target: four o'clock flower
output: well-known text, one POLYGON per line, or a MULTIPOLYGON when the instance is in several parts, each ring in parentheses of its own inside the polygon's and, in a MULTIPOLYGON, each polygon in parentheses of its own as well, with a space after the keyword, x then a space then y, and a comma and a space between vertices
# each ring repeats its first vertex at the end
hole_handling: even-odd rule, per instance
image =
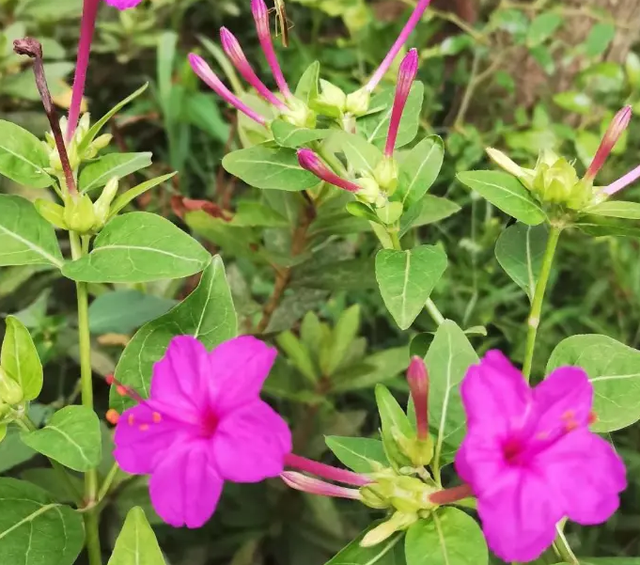
POLYGON ((309 149, 301 149, 297 152, 299 164, 302 168, 311 172, 321 180, 347 191, 355 193, 361 190, 361 186, 349 180, 342 178, 329 169, 316 153, 309 149))
POLYGON ((286 422, 268 405, 260 399, 260 392, 277 354, 275 349, 250 336, 239 337, 223 343, 210 352, 197 340, 189 336, 179 336, 172 340, 163 358, 154 365, 149 398, 143 399, 129 389, 111 379, 121 394, 127 394, 138 401, 138 405, 125 411, 117 421, 115 435, 115 459, 124 471, 133 474, 150 475, 150 497, 156 511, 170 526, 195 528, 202 526, 214 512, 225 481, 251 483, 278 476, 284 471, 285 457, 291 450, 291 434, 286 422))
POLYGON ((632 110, 630 106, 626 106, 619 111, 614 118, 608 128, 592 161, 585 175, 584 179, 589 182, 593 181, 598 173, 605 163, 611 152, 622 135, 628 126, 632 115, 632 110))
POLYGON ((417 75, 418 69, 418 53, 416 49, 411 49, 401 63, 398 76, 398 80, 389 128, 384 154, 388 158, 392 158, 396 144, 400 123, 407 101, 412 85, 417 75))
MULTIPOLYGON (((589 430, 594 390, 585 372, 578 367, 564 367, 554 370, 542 383, 531 389, 520 372, 498 351, 489 351, 479 365, 470 368, 461 386, 461 394, 467 417, 468 432, 456 457, 455 464, 457 472, 470 488, 460 487, 459 499, 469 495, 469 490, 478 498, 478 511, 488 545, 498 557, 508 562, 528 562, 537 558, 554 541, 557 523, 565 517, 584 525, 598 524, 607 520, 619 506, 619 493, 626 488, 625 469, 622 461, 606 441, 589 430)), ((433 502, 444 502, 447 496, 432 495, 433 502)))
POLYGON ((188 58, 191 66, 194 71, 199 77, 204 82, 225 101, 233 106, 261 125, 266 126, 267 122, 266 118, 252 109, 238 98, 237 96, 230 91, 202 58, 198 55, 191 53, 188 58))
MULTIPOLYGON (((92 42, 95 29, 96 18, 100 0, 84 0, 80 35, 72 95, 72 99, 69 112, 68 125, 66 135, 67 141, 72 138, 78 123, 84 92, 92 42)), ((106 3, 120 10, 125 10, 136 6, 143 0, 105 0, 106 3)))

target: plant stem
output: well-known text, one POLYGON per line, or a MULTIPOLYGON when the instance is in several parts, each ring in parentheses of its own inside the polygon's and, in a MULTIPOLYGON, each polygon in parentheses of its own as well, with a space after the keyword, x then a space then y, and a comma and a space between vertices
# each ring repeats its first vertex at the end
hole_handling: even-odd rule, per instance
MULTIPOLYGON (((425 308, 435 322, 438 327, 445 321, 445 318, 431 298, 428 298, 425 304, 425 308)), ((388 230, 388 234, 394 250, 402 251, 402 248, 398 234, 396 231, 388 230)), ((384 248, 386 248, 385 242, 380 238, 379 238, 384 248)))
POLYGON ((110 488, 118 473, 120 468, 116 461, 111 468, 107 476, 101 486, 97 498, 96 503, 100 503, 109 493, 110 488))
POLYGON ((557 532, 557 536, 554 542, 554 546, 559 556, 563 562, 572 565, 579 565, 579 562, 576 556, 573 552, 561 528, 557 526, 556 528, 557 532))
POLYGON ((528 330, 524 365, 523 372, 526 380, 529 381, 532 367, 538 327, 539 327, 543 301, 560 235, 563 227, 551 224, 550 230, 539 279, 536 286, 531 309, 528 321, 528 330))
MULTIPOLYGON (((93 410, 93 399, 91 353, 88 307, 88 288, 86 283, 76 281, 78 316, 78 326, 81 376, 81 391, 82 405, 93 410)), ((86 546, 90 565, 102 565, 99 532, 99 516, 96 509, 92 509, 83 514, 85 524, 86 536, 86 546)), ((84 504, 89 507, 95 505, 98 488, 98 475, 96 469, 91 469, 85 475, 84 504)), ((73 260, 80 258, 84 253, 82 244, 77 233, 70 232, 70 241, 73 260)))

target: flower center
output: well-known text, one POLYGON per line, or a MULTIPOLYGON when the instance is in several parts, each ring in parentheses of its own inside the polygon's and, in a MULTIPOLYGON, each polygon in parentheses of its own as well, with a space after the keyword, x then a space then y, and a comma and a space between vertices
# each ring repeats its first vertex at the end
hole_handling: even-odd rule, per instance
POLYGON ((208 409, 204 415, 202 419, 201 426, 201 431, 203 436, 209 438, 213 436, 217 428, 219 421, 218 417, 212 410, 208 409))
POLYGON ((502 448, 505 461, 509 464, 516 465, 520 463, 520 456, 523 451, 523 446, 519 439, 514 437, 509 437, 503 444, 502 448))

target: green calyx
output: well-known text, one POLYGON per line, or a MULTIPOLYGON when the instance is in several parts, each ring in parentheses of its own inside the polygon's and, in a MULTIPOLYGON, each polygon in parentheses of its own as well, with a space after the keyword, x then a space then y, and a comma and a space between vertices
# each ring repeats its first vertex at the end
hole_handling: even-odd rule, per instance
POLYGON ((408 513, 415 513, 433 509, 436 505, 429 500, 430 495, 437 490, 435 484, 429 484, 417 477, 400 475, 388 469, 374 475, 375 482, 364 486, 360 490, 364 504, 376 509, 392 508, 398 511, 408 513))
POLYGON ((292 98, 287 101, 288 109, 283 111, 281 115, 282 120, 297 127, 314 129, 316 125, 317 117, 316 112, 310 108, 303 102, 296 98, 292 98))
POLYGON ((367 113, 369 109, 371 97, 370 92, 364 88, 347 95, 345 111, 356 116, 361 116, 367 113))
POLYGON ((24 394, 22 388, 17 381, 10 377, 8 373, 0 366, 0 402, 0 416, 4 416, 8 411, 10 405, 15 405, 21 403, 24 398, 24 394))
POLYGON ((555 156, 549 152, 541 157, 534 171, 534 177, 530 187, 531 192, 542 202, 562 205, 574 210, 579 210, 583 208, 590 202, 592 195, 592 184, 579 179, 574 167, 564 158, 555 156))

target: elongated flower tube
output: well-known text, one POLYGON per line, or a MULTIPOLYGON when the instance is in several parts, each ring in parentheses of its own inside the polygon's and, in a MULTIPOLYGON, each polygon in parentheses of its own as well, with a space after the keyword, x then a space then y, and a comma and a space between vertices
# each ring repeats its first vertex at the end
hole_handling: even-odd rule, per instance
POLYGON ((205 61, 198 55, 191 53, 188 58, 191 66, 194 71, 199 77, 204 82, 225 101, 261 125, 266 126, 267 122, 266 118, 252 109, 243 102, 225 86, 205 61))
POLYGON ((304 471, 322 478, 355 486, 363 486, 372 482, 368 477, 348 470, 342 469, 318 462, 290 453, 285 456, 285 465, 299 470, 304 471))
POLYGON ((418 440, 426 440, 428 437, 429 430, 428 423, 428 405, 429 383, 427 370, 423 359, 417 356, 413 356, 407 372, 407 379, 410 389, 411 397, 414 404, 416 415, 418 440))
POLYGON ((418 69, 418 53, 416 49, 411 49, 401 63, 398 76, 398 80, 392 112, 384 155, 389 158, 393 156, 398 134, 400 122, 405 108, 412 85, 417 75, 418 69))
POLYGON ((419 0, 417 5, 402 31, 379 67, 373 75, 365 87, 367 91, 372 92, 382 79, 393 63, 398 54, 419 22, 430 3, 432 0, 419 0))
MULTIPOLYGON (((93 39, 98 8, 99 6, 99 0, 84 0, 80 35, 72 95, 72 99, 69 111, 68 122, 66 137, 67 141, 73 137, 78 123, 85 87, 87 72, 90 56, 91 46, 93 39)), ((107 4, 121 10, 129 9, 138 5, 143 0, 105 0, 107 4)))
POLYGON ((322 161, 316 153, 309 149, 300 149, 297 154, 299 163, 302 168, 311 172, 323 181, 353 193, 360 191, 361 187, 355 183, 339 176, 330 170, 322 161))
POLYGON ((596 176, 605 163, 611 152, 622 135, 628 126, 632 115, 632 109, 629 105, 619 111, 613 119, 608 128, 592 161, 585 176, 586 181, 592 181, 596 176))
POLYGON ((221 41, 223 48, 225 52, 240 74, 265 100, 283 111, 287 109, 286 104, 276 97, 259 78, 250 64, 236 37, 226 28, 222 27, 220 31, 221 41))
POLYGON ((355 500, 360 500, 361 496, 359 490, 334 485, 315 478, 309 477, 301 473, 296 472, 284 471, 280 476, 283 481, 291 488, 301 491, 321 496, 326 496, 336 498, 343 498, 355 500))
POLYGON ((264 54, 270 67, 278 88, 285 98, 289 99, 293 97, 279 64, 275 51, 272 40, 270 27, 269 12, 264 0, 252 0, 251 5, 251 9, 256 26, 259 40, 264 54))
POLYGON ((603 189, 603 193, 610 196, 620 191, 636 181, 636 180, 640 179, 640 165, 619 179, 603 189))

